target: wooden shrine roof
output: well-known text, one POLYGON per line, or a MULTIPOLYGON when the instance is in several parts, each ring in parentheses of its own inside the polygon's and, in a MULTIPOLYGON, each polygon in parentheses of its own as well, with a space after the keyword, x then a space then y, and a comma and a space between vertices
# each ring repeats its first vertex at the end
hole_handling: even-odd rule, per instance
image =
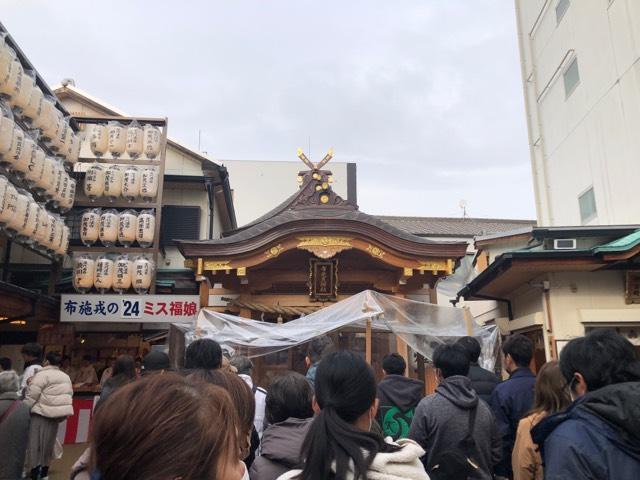
POLYGON ((315 169, 300 173, 300 189, 286 200, 268 213, 247 225, 226 233, 223 238, 211 240, 177 240, 180 251, 186 257, 211 257, 240 255, 276 242, 280 239, 294 235, 348 235, 365 237, 411 257, 447 257, 456 259, 465 255, 467 246, 466 242, 441 242, 423 238, 396 227, 380 219, 360 211, 357 206, 343 199, 334 192, 330 184, 331 171, 315 169))

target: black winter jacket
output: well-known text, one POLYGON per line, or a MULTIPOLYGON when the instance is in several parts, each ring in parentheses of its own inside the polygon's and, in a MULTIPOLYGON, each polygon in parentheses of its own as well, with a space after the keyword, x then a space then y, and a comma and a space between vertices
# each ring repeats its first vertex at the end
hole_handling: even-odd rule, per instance
POLYGON ((496 386, 501 380, 493 373, 481 367, 476 363, 471 365, 468 375, 468 377, 471 381, 471 384, 474 390, 477 392, 478 396, 488 404, 490 403, 492 393, 496 386))

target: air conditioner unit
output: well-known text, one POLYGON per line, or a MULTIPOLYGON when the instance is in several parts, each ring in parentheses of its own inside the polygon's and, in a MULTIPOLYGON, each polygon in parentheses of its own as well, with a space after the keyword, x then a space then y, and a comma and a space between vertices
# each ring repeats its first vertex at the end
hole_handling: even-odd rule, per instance
POLYGON ((577 245, 576 239, 554 239, 553 248, 556 250, 575 250, 576 248, 576 243, 577 245))

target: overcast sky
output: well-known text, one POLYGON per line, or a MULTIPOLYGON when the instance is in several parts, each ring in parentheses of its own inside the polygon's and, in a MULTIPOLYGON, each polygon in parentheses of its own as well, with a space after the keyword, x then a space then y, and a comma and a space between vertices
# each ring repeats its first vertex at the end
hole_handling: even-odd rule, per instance
POLYGON ((507 0, 344 0, 112 1, 57 1, 3 0, 0 19, 51 86, 72 77, 77 87, 133 115, 169 116, 169 135, 195 148, 202 130, 202 149, 215 159, 294 160, 297 147, 307 148, 310 136, 312 159, 319 160, 330 146, 335 148, 335 160, 357 162, 360 209, 373 214, 461 216, 460 201, 465 199, 469 215, 481 217, 535 218, 513 1, 507 0))

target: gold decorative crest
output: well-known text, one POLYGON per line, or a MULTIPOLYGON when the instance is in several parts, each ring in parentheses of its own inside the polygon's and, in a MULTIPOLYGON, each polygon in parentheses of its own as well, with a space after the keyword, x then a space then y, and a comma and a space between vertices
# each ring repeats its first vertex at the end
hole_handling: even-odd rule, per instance
POLYGON ((268 259, 277 257, 283 250, 283 248, 281 244, 272 247, 263 253, 265 254, 265 255, 268 259))
POLYGON ((204 261, 204 271, 230 271, 232 267, 230 265, 230 261, 204 261))
POLYGON ((316 237, 300 237, 297 239, 301 242, 296 247, 310 252, 316 256, 323 259, 328 259, 345 250, 353 248, 351 242, 352 238, 335 236, 320 236, 316 237))
POLYGON ((382 259, 386 253, 385 251, 378 247, 373 245, 369 244, 367 248, 367 250, 370 254, 371 256, 382 259))

